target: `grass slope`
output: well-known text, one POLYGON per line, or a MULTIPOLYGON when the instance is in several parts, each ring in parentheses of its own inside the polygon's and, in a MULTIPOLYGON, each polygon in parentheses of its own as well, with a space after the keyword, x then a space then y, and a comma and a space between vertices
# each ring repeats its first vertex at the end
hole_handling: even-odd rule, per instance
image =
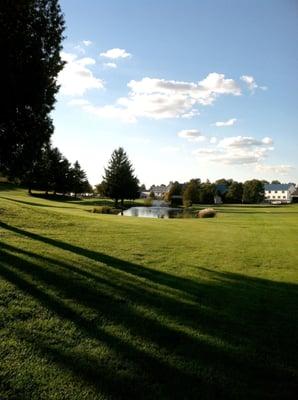
POLYGON ((10 190, 4 187, 0 195, 0 400, 99 399, 295 399, 298 388, 297 342, 298 332, 298 279, 297 268, 298 206, 274 207, 220 207, 218 217, 211 220, 184 219, 168 220, 151 220, 88 213, 95 201, 57 202, 29 196, 22 190, 10 190))

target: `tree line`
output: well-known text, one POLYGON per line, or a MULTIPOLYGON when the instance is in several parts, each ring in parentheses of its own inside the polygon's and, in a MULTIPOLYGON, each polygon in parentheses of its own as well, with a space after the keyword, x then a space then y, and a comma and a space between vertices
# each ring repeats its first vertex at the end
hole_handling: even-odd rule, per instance
POLYGON ((65 194, 70 192, 74 193, 75 197, 80 193, 92 192, 93 190, 89 183, 85 172, 77 161, 72 165, 65 156, 61 153, 57 147, 52 147, 51 144, 47 144, 41 150, 39 158, 35 161, 27 172, 22 178, 21 183, 27 187, 30 194, 32 189, 44 190, 48 194, 49 192, 65 194))
POLYGON ((213 204, 216 197, 218 197, 222 203, 261 203, 264 199, 264 184, 269 182, 255 179, 246 181, 244 183, 235 181, 232 179, 220 179, 213 183, 207 181, 202 183, 200 179, 192 179, 188 182, 183 184, 176 181, 171 185, 170 190, 166 193, 165 198, 169 202, 178 204, 183 202, 184 206, 189 206, 193 204, 213 204))

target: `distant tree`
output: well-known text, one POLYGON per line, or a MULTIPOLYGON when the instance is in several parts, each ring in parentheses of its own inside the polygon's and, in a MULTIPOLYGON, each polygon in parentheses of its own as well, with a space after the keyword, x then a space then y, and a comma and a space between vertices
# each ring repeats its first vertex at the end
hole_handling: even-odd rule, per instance
POLYGON ((231 185, 233 183, 233 179, 228 179, 222 178, 217 180, 216 179, 215 184, 226 185, 227 187, 231 185))
POLYGON ((105 182, 103 180, 102 182, 96 185, 95 188, 96 193, 100 195, 101 196, 105 196, 107 191, 105 182))
POLYGON ((72 184, 71 177, 71 168, 70 170, 71 165, 67 158, 60 152, 58 148, 51 148, 49 152, 49 164, 50 168, 49 173, 49 183, 52 190, 54 194, 58 193, 56 192, 64 194, 70 191, 71 185, 72 184))
POLYGON ((155 195, 154 191, 150 191, 149 198, 150 196, 150 199, 154 200, 156 196, 155 195))
POLYGON ((200 199, 200 180, 196 179, 192 179, 189 183, 187 183, 185 188, 183 192, 183 203, 186 207, 190 206, 195 203, 199 203, 200 199))
POLYGON ((278 180, 272 180, 271 184, 280 184, 282 183, 278 180))
POLYGON ((243 202, 246 203, 259 203, 263 201, 264 199, 264 187, 263 183, 259 180, 253 179, 254 180, 249 180, 243 183, 243 202))
POLYGON ((205 204, 213 204, 214 202, 214 197, 216 193, 216 189, 214 184, 212 184, 208 181, 205 181, 207 182, 201 184, 200 189, 200 203, 205 204))
POLYGON ((172 183, 169 190, 166 194, 165 196, 165 200, 169 202, 173 205, 177 205, 182 204, 182 200, 179 201, 177 197, 175 196, 181 196, 182 198, 183 189, 183 185, 177 181, 176 181, 172 183))
POLYGON ((131 163, 128 158, 128 157, 123 148, 120 147, 112 153, 108 166, 105 170, 105 174, 103 178, 104 185, 105 189, 105 194, 109 197, 115 200, 115 204, 117 207, 119 199, 121 202, 122 207, 125 199, 136 199, 139 195, 139 182, 137 178, 134 174, 134 170, 131 163))
POLYGON ((141 192, 145 192, 146 190, 146 188, 145 184, 141 184, 139 188, 140 193, 141 192))
POLYGON ((42 147, 48 143, 53 131, 53 126, 50 114, 53 109, 56 94, 59 88, 56 77, 63 67, 64 63, 61 59, 60 54, 64 28, 64 22, 58 0, 1 0, 0 11, 0 32, 1 66, 0 82, 1 86, 0 107, 0 170, 8 176, 22 178, 27 174, 33 174, 35 163, 39 161, 42 147))
POLYGON ((243 184, 240 182, 233 181, 229 187, 228 186, 228 190, 225 196, 225 201, 229 203, 240 203, 242 202, 243 194, 243 184))
POLYGON ((76 197, 78 193, 82 193, 89 192, 90 190, 90 185, 88 181, 87 176, 85 172, 81 167, 78 161, 76 161, 73 166, 70 170, 70 189, 73 193, 74 191, 75 197, 76 197))

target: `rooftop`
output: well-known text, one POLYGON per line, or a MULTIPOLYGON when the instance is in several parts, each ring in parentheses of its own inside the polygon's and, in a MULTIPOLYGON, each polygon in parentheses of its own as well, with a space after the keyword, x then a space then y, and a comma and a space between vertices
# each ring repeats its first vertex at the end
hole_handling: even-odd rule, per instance
POLYGON ((264 185, 265 191, 273 190, 274 191, 287 190, 292 186, 294 186, 294 184, 290 183, 286 184, 266 184, 264 185))

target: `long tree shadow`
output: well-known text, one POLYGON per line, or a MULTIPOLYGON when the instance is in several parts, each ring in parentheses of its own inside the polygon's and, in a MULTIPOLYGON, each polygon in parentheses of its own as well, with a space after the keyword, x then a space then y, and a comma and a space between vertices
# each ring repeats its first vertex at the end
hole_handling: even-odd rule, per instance
POLYGON ((1 246, 0 255, 1 275, 25 293, 30 295, 62 320, 71 322, 84 337, 94 339, 99 345, 105 344, 117 354, 117 364, 121 368, 114 368, 115 363, 109 363, 86 352, 72 349, 66 338, 60 337, 58 343, 52 341, 44 332, 32 333, 22 326, 14 328, 14 332, 38 352, 44 354, 63 368, 70 370, 86 382, 112 398, 135 399, 162 399, 275 398, 292 399, 297 391, 297 357, 295 346, 298 331, 297 320, 297 285, 283 284, 236 274, 217 272, 202 268, 203 272, 211 277, 213 281, 197 281, 176 276, 122 260, 117 258, 0 223, 1 227, 26 237, 84 257, 86 258, 77 265, 6 244, 1 246), (130 332, 127 337, 105 329, 106 324, 121 326, 124 332, 130 332), (97 268, 88 265, 88 259, 100 263, 97 268))
POLYGON ((138 276, 138 277, 147 279, 153 282, 167 286, 173 289, 181 290, 185 291, 185 287, 187 287, 188 292, 198 296, 199 294, 197 286, 193 280, 182 278, 176 279, 176 277, 165 272, 159 271, 143 266, 117 258, 109 255, 84 248, 71 244, 23 230, 9 225, 3 222, 0 222, 0 228, 8 230, 34 240, 40 241, 42 242, 79 255, 104 264, 109 266, 109 267, 117 269, 129 274, 138 276))
POLYGON ((0 198, 13 202, 15 202, 21 204, 33 206, 39 207, 50 208, 62 208, 75 209, 75 207, 63 206, 59 206, 55 205, 38 203, 29 201, 25 201, 17 199, 13 199, 9 197, 0 196, 0 198))

